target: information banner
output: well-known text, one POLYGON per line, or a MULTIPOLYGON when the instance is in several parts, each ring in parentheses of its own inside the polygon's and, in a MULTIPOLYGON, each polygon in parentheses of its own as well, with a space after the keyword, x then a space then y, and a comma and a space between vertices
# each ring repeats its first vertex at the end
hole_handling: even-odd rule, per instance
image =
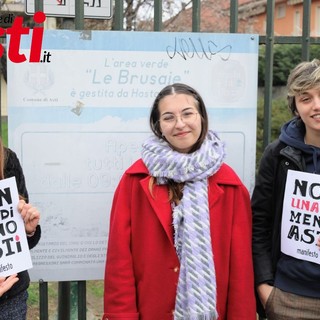
MULTIPOLYGON (((43 229, 42 240, 32 252, 34 267, 31 273, 32 279, 50 281, 103 279, 108 232, 109 214, 114 191, 124 170, 140 157, 141 144, 151 134, 148 118, 153 101, 158 93, 164 86, 177 82, 186 83, 200 92, 207 106, 211 129, 215 130, 225 142, 227 155, 226 162, 233 167, 251 192, 253 186, 255 171, 258 39, 258 35, 238 34, 185 33, 106 31, 61 31, 49 30, 44 33, 43 47, 44 63, 8 63, 9 145, 19 156, 24 170, 31 201, 38 206, 42 214, 41 224, 43 229)), ((23 37, 20 51, 29 54, 30 38, 23 37)))

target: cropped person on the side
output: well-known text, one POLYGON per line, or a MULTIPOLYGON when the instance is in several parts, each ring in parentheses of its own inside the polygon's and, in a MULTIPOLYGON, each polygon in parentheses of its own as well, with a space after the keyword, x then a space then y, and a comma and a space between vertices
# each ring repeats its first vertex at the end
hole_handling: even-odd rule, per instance
MULTIPOLYGON (((22 217, 24 222, 29 248, 32 249, 39 241, 41 235, 41 231, 39 223, 40 215, 39 211, 35 207, 28 203, 28 195, 24 175, 19 161, 15 153, 11 150, 3 146, 1 138, 0 140, 0 179, 9 178, 14 176, 16 179, 18 191, 20 198, 18 205, 18 210, 22 217)), ((0 276, 0 320, 25 320, 27 316, 27 304, 28 294, 27 290, 30 282, 28 271, 24 271, 6 278, 0 276)))
MULTIPOLYGON (((303 172, 316 175, 320 175, 320 61, 316 59, 310 62, 303 62, 297 65, 291 72, 287 80, 288 103, 294 117, 282 126, 279 138, 268 146, 264 152, 260 165, 252 198, 253 222, 253 249, 255 280, 258 296, 260 301, 259 312, 262 317, 266 314, 268 320, 310 320, 320 319, 320 267, 319 263, 306 260, 304 256, 298 257, 281 252, 281 242, 285 242, 287 234, 281 234, 285 189, 288 170, 303 172)), ((317 245, 318 239, 314 237, 314 249, 318 251, 317 245)))

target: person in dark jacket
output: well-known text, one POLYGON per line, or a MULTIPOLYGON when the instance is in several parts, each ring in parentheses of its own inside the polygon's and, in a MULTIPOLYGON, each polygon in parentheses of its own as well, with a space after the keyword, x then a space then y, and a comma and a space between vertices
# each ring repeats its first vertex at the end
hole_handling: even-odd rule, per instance
MULTIPOLYGON (((41 229, 39 224, 40 214, 37 208, 28 203, 28 194, 23 171, 18 158, 14 152, 8 148, 4 147, 0 138, 0 180, 6 178, 15 177, 20 198, 18 206, 18 210, 23 218, 29 247, 31 250, 39 242, 41 235, 41 229)), ((28 271, 23 271, 15 275, 13 275, 5 279, 0 277, 0 320, 25 320, 27 312, 27 301, 28 295, 27 291, 30 281, 28 271)))
MULTIPOLYGON (((267 316, 268 320, 320 319, 320 265, 315 262, 308 261, 303 255, 299 258, 284 254, 281 250, 281 234, 283 204, 288 170, 294 170, 314 174, 320 174, 320 61, 316 59, 310 62, 302 62, 291 71, 287 81, 288 97, 288 103, 294 117, 282 126, 279 138, 267 146, 262 157, 252 197, 253 223, 253 254, 255 281, 258 297, 258 311, 261 316, 267 316)), ((317 250, 318 237, 314 237, 314 245, 317 250)))

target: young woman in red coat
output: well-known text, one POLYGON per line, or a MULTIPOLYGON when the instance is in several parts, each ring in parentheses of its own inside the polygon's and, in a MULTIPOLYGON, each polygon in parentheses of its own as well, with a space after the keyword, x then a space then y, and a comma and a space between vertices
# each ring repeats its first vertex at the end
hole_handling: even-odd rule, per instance
POLYGON ((103 320, 165 320, 169 319, 182 320, 194 319, 215 320, 256 320, 251 249, 251 214, 249 194, 245 187, 232 169, 224 163, 224 146, 215 133, 208 129, 208 118, 203 100, 193 88, 183 84, 173 84, 164 88, 156 98, 151 111, 150 123, 154 136, 145 141, 142 147, 142 158, 132 165, 124 174, 116 190, 112 207, 105 277, 104 308, 103 320))

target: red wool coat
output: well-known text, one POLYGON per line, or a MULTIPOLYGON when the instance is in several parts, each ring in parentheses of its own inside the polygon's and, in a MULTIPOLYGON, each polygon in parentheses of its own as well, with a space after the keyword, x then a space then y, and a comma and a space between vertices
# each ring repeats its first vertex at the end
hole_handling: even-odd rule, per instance
MULTIPOLYGON (((103 320, 112 320, 116 319, 127 320, 172 320, 179 272, 179 262, 173 242, 172 212, 168 196, 167 186, 161 185, 155 185, 151 196, 149 189, 150 176, 143 162, 139 160, 125 172, 115 193, 110 220, 110 228, 105 275, 104 310, 103 320)), ((231 168, 224 163, 219 171, 209 178, 208 191, 212 242, 217 283, 217 309, 219 316, 219 320, 256 320, 251 246, 251 213, 249 193, 231 168)))

